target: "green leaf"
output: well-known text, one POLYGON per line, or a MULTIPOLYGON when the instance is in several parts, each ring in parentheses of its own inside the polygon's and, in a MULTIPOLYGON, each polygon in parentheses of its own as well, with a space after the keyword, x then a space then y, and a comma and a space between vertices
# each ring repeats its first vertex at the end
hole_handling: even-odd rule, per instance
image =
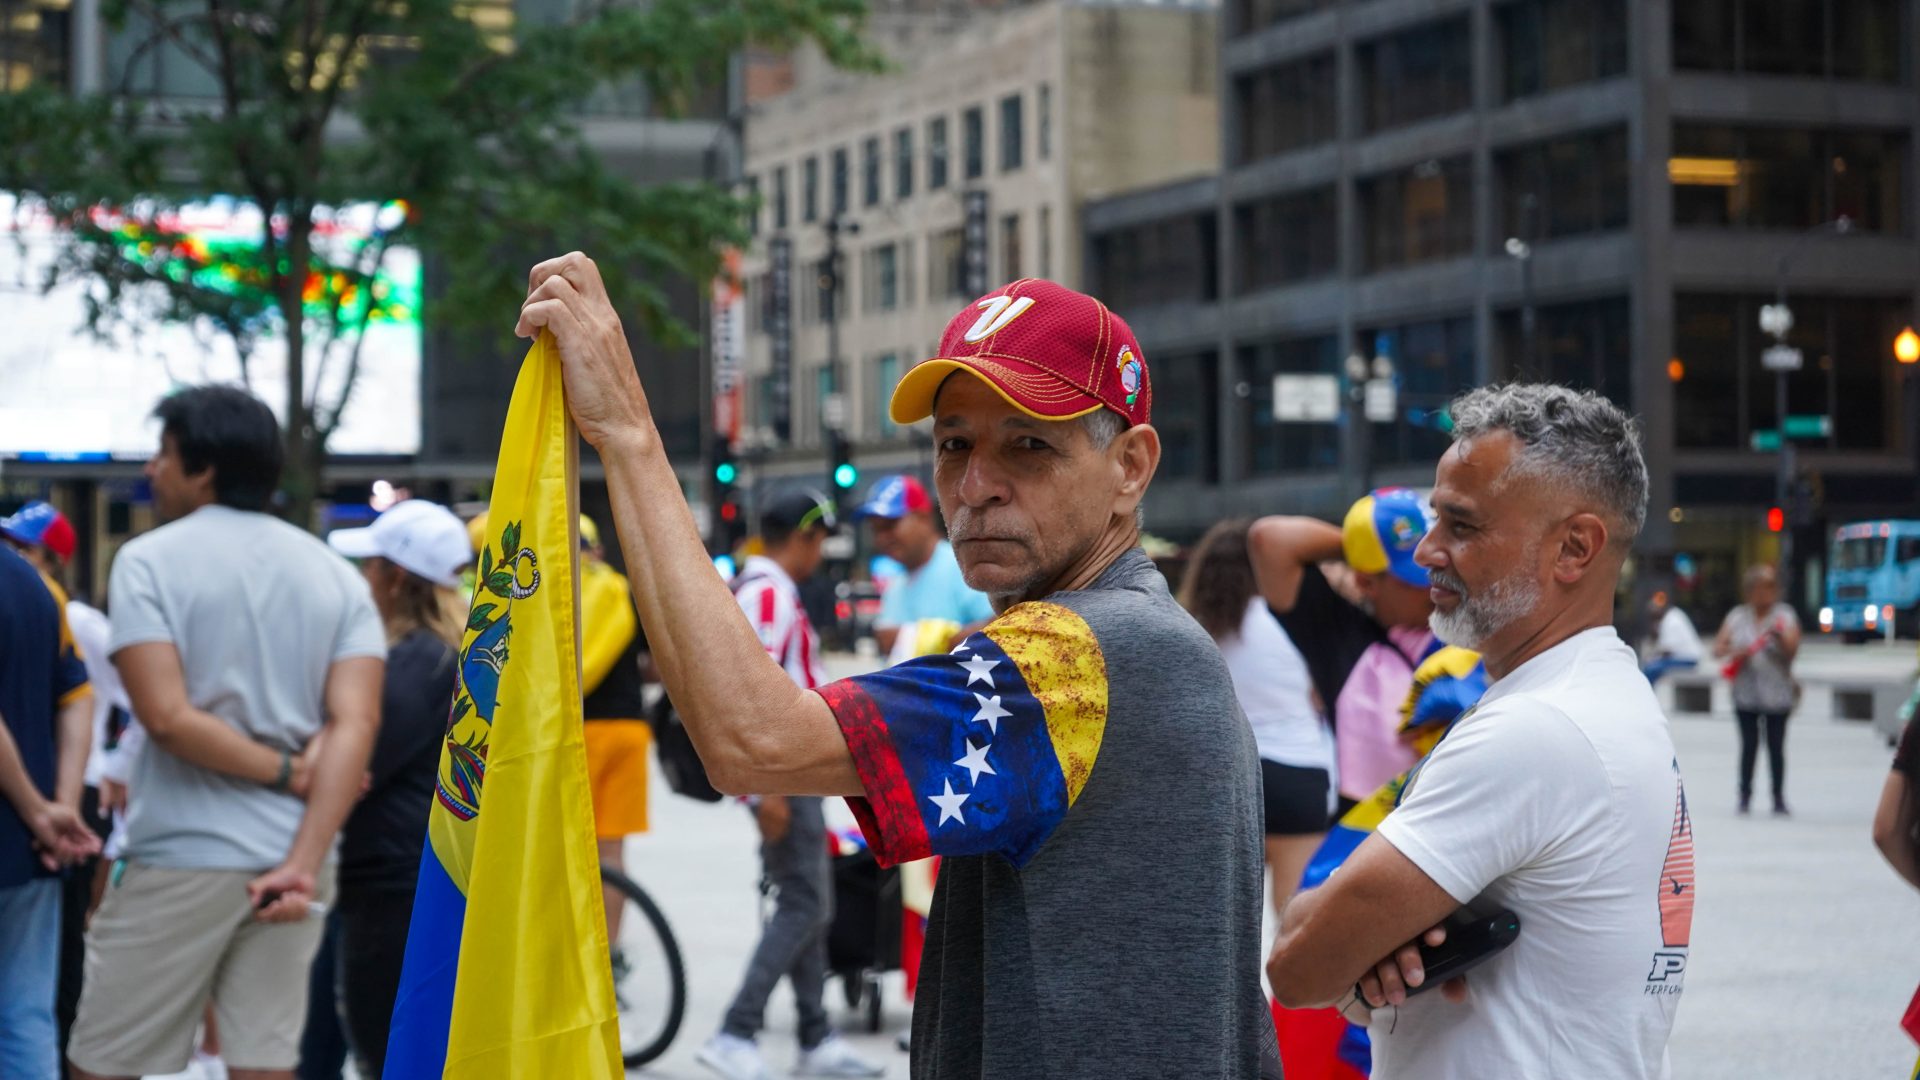
POLYGON ((470 613, 467 627, 471 630, 483 630, 492 623, 491 615, 497 609, 497 605, 490 603, 482 603, 474 608, 470 613))
POLYGON ((487 590, 503 598, 512 598, 512 589, 515 583, 512 573, 507 570, 494 570, 485 581, 487 590))
POLYGON ((520 551, 521 523, 517 521, 508 524, 503 531, 502 550, 502 559, 510 562, 516 559, 520 551))
POLYGON ((483 549, 482 560, 480 570, 480 577, 484 580, 490 576, 493 568, 493 558, 490 546, 483 545, 483 549))

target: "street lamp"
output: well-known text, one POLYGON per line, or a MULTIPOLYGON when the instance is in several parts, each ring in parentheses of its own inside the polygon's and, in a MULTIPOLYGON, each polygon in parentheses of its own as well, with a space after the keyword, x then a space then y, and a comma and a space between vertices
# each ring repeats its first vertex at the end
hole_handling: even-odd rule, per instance
POLYGON ((1920 362, 1920 334, 1916 334, 1915 330, 1909 325, 1895 339, 1893 345, 1894 356, 1901 365, 1912 365, 1920 362))
MULTIPOLYGON (((1521 330, 1523 339, 1520 354, 1522 365, 1529 377, 1539 378, 1540 374, 1535 367, 1536 312, 1534 303, 1531 260, 1533 254, 1530 242, 1521 236, 1513 236, 1505 241, 1504 252, 1520 264, 1522 293, 1521 330)), ((1531 193, 1521 195, 1521 231, 1528 236, 1532 235, 1538 199, 1531 193)))

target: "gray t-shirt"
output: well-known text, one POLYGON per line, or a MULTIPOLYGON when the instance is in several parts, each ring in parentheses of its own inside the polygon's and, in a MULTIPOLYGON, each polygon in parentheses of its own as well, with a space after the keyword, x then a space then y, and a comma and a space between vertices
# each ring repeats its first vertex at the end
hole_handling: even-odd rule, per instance
POLYGON ((947 655, 926 657, 820 689, 846 736, 867 796, 849 801, 883 864, 942 855, 915 1008, 912 1075, 918 1080, 1017 1078, 1021 1080, 1242 1079, 1279 1074, 1273 1024, 1260 985, 1262 879, 1260 783, 1256 750, 1217 646, 1172 598, 1151 562, 1135 548, 1086 588, 1011 608, 947 655))
POLYGON ((1795 611, 1787 604, 1777 603, 1769 611, 1757 615, 1750 605, 1740 605, 1730 611, 1725 621, 1734 658, 1746 656, 1731 685, 1732 700, 1737 709, 1771 713, 1790 713, 1794 706, 1794 686, 1790 664, 1776 637, 1750 656, 1745 654, 1767 629, 1778 626, 1797 629, 1799 625, 1795 611))
MULTIPOLYGON (((171 642, 180 654, 189 702, 265 746, 297 752, 322 728, 325 679, 333 662, 352 657, 385 657, 385 634, 365 582, 352 566, 313 536, 268 515, 213 504, 129 542, 117 554, 110 578, 111 652, 142 643, 171 642)), ((186 763, 149 740, 142 745, 130 779, 126 855, 134 861, 176 869, 265 870, 282 862, 305 811, 301 799, 186 763)))

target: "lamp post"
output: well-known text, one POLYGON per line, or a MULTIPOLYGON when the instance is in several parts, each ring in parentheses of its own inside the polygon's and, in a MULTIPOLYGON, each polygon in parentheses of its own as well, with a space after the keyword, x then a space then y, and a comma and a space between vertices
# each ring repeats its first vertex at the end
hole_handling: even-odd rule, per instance
MULTIPOLYGON (((1522 293, 1520 366, 1525 370, 1528 377, 1539 378, 1541 374, 1535 367, 1536 311, 1533 296, 1532 251, 1530 241, 1521 235, 1507 238, 1504 245, 1505 253, 1520 264, 1522 293)), ((1531 192, 1521 196, 1521 232, 1528 236, 1532 235, 1538 199, 1531 192)))
POLYGON ((1893 339, 1893 353, 1902 373, 1901 386, 1905 414, 1907 421, 1905 434, 1908 441, 1908 452, 1920 461, 1920 402, 1916 402, 1913 387, 1916 383, 1916 365, 1920 365, 1920 333, 1916 333, 1912 326, 1907 326, 1893 339))

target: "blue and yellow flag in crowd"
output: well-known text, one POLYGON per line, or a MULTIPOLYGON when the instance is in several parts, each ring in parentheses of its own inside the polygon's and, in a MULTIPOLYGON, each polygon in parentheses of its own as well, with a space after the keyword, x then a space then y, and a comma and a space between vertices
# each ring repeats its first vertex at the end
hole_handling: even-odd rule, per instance
POLYGON ((444 746, 384 1072, 389 1076, 613 1078, 623 1075, 582 730, 577 643, 577 441, 566 410, 558 352, 544 332, 524 360, 508 410, 444 746))

